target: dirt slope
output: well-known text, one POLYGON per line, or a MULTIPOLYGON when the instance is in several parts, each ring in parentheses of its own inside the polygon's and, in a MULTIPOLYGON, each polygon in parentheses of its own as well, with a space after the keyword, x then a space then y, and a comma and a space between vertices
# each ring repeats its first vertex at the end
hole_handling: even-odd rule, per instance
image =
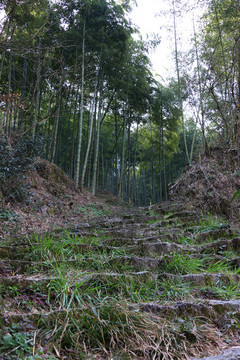
POLYGON ((240 151, 238 147, 220 147, 216 147, 210 148, 210 155, 199 156, 197 160, 183 175, 170 189, 170 198, 175 201, 181 200, 184 202, 188 201, 189 202, 203 211, 208 212, 208 211, 227 216, 231 220, 237 223, 240 222, 240 209, 239 202, 236 198, 231 204, 231 200, 234 194, 240 187, 240 151))
POLYGON ((84 222, 96 212, 103 213, 103 208, 107 211, 123 203, 110 194, 106 193, 95 196, 85 189, 82 193, 75 190, 73 181, 57 166, 45 160, 37 159, 34 165, 34 169, 28 172, 26 178, 26 184, 30 195, 27 203, 18 204, 6 203, 3 199, 0 203, 0 220, 1 224, 0 231, 0 238, 12 237, 16 237, 37 232, 44 232, 58 228, 76 224, 80 221, 84 222))

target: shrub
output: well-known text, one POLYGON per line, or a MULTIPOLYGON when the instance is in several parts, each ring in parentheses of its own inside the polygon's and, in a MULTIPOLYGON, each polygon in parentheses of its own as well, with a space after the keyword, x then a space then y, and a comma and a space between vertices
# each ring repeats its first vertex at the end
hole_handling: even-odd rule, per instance
POLYGON ((41 140, 33 140, 30 138, 23 138, 12 145, 5 135, 0 135, 0 191, 4 197, 5 201, 12 202, 21 202, 27 200, 29 193, 27 186, 24 181, 26 177, 25 174, 30 169, 33 164, 35 155, 39 154, 41 144, 41 140))

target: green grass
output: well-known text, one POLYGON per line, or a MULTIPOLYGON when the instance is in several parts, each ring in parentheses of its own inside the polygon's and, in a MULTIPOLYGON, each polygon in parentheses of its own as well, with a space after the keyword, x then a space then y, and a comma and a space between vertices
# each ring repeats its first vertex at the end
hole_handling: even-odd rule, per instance
POLYGON ((197 231, 196 229, 196 233, 206 232, 208 231, 220 229, 225 227, 227 224, 226 220, 222 217, 221 217, 207 213, 202 215, 202 221, 201 219, 197 231))
POLYGON ((176 243, 181 244, 186 244, 193 245, 194 243, 194 239, 191 238, 187 236, 179 236, 178 234, 177 238, 176 243))
POLYGON ((43 340, 46 336, 58 348, 59 355, 81 359, 93 359, 95 354, 101 355, 106 358, 119 359, 135 359, 139 358, 148 360, 157 359, 175 359, 186 358, 200 353, 197 350, 200 344, 208 344, 211 340, 211 344, 220 339, 216 329, 198 319, 190 318, 182 319, 174 318, 169 321, 153 314, 143 313, 130 310, 116 299, 107 297, 98 303, 85 305, 81 311, 69 311, 64 318, 59 316, 52 324, 46 323, 42 320, 38 325, 42 328, 39 338, 43 340))
POLYGON ((88 215, 92 217, 99 217, 105 215, 111 215, 112 213, 112 211, 107 208, 103 208, 103 207, 96 204, 90 204, 90 205, 82 207, 76 207, 78 208, 74 211, 78 213, 84 213, 82 214, 88 215))
POLYGON ((158 285, 158 297, 163 301, 169 301, 169 300, 173 301, 178 300, 182 300, 192 298, 194 293, 192 285, 187 283, 183 283, 180 281, 175 281, 168 279, 166 281, 162 282, 160 281, 158 285))
POLYGON ((199 258, 195 257, 191 257, 191 254, 184 255, 178 252, 172 253, 164 258, 164 260, 161 264, 161 270, 167 273, 172 273, 177 275, 196 274, 204 272, 211 273, 233 273, 238 274, 240 271, 240 269, 232 269, 231 264, 226 260, 228 259, 218 260, 214 259, 211 255, 204 257, 199 258))
POLYGON ((27 255, 32 261, 36 260, 49 261, 58 259, 72 259, 76 258, 76 254, 80 253, 85 251, 86 247, 81 248, 81 245, 89 245, 89 249, 93 248, 94 252, 94 246, 99 246, 99 252, 101 247, 108 238, 109 237, 103 234, 98 236, 86 236, 80 237, 75 234, 72 234, 68 231, 64 231, 58 238, 53 234, 49 234, 40 236, 35 234, 33 237, 28 239, 30 246, 30 250, 27 255))
POLYGON ((230 265, 225 260, 219 261, 215 261, 210 259, 212 258, 210 256, 209 261, 206 257, 207 264, 205 268, 205 271, 209 273, 226 273, 231 272, 238 273, 239 271, 237 270, 233 271, 230 265))
POLYGON ((158 296, 158 281, 147 279, 144 281, 129 275, 116 275, 98 274, 88 275, 82 276, 82 280, 76 279, 75 283, 70 286, 69 281, 65 278, 64 274, 61 274, 61 279, 51 281, 48 287, 49 293, 49 301, 50 303, 51 294, 55 296, 55 301, 62 307, 69 309, 72 307, 80 307, 84 304, 88 304, 90 303, 95 304, 101 302, 105 299, 127 302, 150 301, 154 301, 158 296))
POLYGON ((14 212, 7 209, 4 209, 4 208, 0 210, 0 221, 2 220, 11 221, 9 222, 13 222, 17 219, 15 218, 20 218, 20 216, 14 212))
POLYGON ((151 219, 149 220, 145 223, 149 225, 154 224, 162 221, 160 220, 162 219, 158 219, 152 220, 151 219))
POLYGON ((3 328, 2 334, 0 334, 0 355, 5 354, 3 359, 18 359, 23 358, 23 356, 27 354, 31 354, 33 343, 33 333, 24 331, 21 325, 13 323, 11 327, 9 326, 3 328))
POLYGON ((162 267, 165 272, 182 275, 193 273, 198 273, 202 271, 203 267, 203 260, 201 259, 195 258, 191 258, 190 254, 186 255, 181 254, 177 252, 175 253, 170 254, 170 256, 165 258, 162 267))
POLYGON ((220 252, 219 253, 228 260, 233 259, 239 256, 240 255, 233 250, 222 250, 224 251, 220 252))
POLYGON ((213 297, 214 299, 225 300, 233 300, 240 299, 240 290, 239 285, 233 284, 232 284, 228 286, 222 285, 220 287, 218 286, 212 286, 211 289, 202 289, 202 293, 203 292, 205 291, 207 296, 209 297, 213 297))

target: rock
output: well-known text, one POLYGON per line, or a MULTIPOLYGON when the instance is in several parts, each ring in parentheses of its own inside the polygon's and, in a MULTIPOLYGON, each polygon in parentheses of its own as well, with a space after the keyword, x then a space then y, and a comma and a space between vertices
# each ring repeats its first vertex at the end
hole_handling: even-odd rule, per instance
MULTIPOLYGON (((200 359, 202 360, 240 360, 240 347, 234 347, 223 351, 218 355, 207 357, 205 357, 200 359)), ((196 358, 191 358, 191 360, 197 360, 201 358, 196 358)))
POLYGON ((232 230, 228 229, 228 227, 227 225, 218 229, 201 232, 197 232, 195 236, 193 237, 195 238, 197 243, 205 242, 205 241, 209 239, 215 240, 222 239, 220 238, 228 239, 234 236, 234 234, 232 230))
POLYGON ((118 256, 120 257, 116 257, 110 261, 113 264, 123 264, 131 266, 139 270, 157 270, 159 267, 159 260, 148 257, 138 257, 132 256, 134 257, 126 256, 118 256))
POLYGON ((231 300, 227 301, 215 300, 209 300, 208 303, 211 306, 219 313, 222 313, 230 310, 231 311, 239 311, 240 309, 240 300, 231 300))
POLYGON ((167 219, 179 218, 183 218, 196 217, 197 215, 198 214, 194 211, 182 210, 183 211, 179 211, 167 216, 167 219))
POLYGON ((163 280, 167 279, 173 281, 177 281, 183 283, 187 283, 191 284, 195 286, 210 286, 214 285, 219 287, 223 285, 228 286, 232 284, 233 283, 239 283, 240 277, 239 275, 235 274, 227 274, 223 273, 223 274, 219 273, 215 274, 207 273, 196 274, 178 275, 171 274, 167 273, 162 273, 164 274, 159 274, 159 280, 163 280))
POLYGON ((209 318, 215 318, 216 314, 211 306, 206 305, 208 304, 199 303, 195 304, 186 302, 179 302, 172 305, 160 305, 153 303, 146 303, 140 304, 139 309, 140 307, 140 311, 146 312, 150 312, 162 316, 168 316, 172 317, 175 316, 179 317, 186 316, 206 316, 209 318))
POLYGON ((232 240, 232 246, 234 251, 239 254, 240 252, 240 237, 238 237, 233 239, 232 240))
POLYGON ((162 242, 155 242, 157 243, 142 244, 142 253, 156 254, 159 255, 169 254, 172 252, 180 252, 178 253, 188 252, 190 249, 191 248, 187 245, 179 245, 174 243, 162 242))
POLYGON ((227 240, 223 239, 225 240, 220 240, 206 245, 202 247, 201 253, 213 253, 220 254, 231 249, 232 247, 232 240, 227 240))

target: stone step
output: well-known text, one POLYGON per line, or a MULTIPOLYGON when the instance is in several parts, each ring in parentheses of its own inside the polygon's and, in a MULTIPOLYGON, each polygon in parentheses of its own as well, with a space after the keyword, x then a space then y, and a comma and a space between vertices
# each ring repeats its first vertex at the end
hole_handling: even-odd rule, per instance
POLYGON ((200 244, 205 242, 210 239, 212 240, 229 239, 230 239, 236 236, 236 232, 233 230, 226 227, 223 228, 196 233, 192 235, 195 242, 200 244))
POLYGON ((113 246, 120 246, 118 247, 132 245, 140 246, 143 244, 148 243, 161 242, 158 235, 152 235, 154 236, 149 236, 141 238, 134 238, 128 239, 130 238, 113 237, 106 240, 104 240, 103 244, 113 246))
MULTIPOLYGON (((89 270, 78 274, 77 278, 74 277, 74 275, 64 278, 64 281, 67 281, 69 287, 76 286, 76 284, 84 284, 87 282, 98 279, 102 281, 107 278, 111 278, 115 279, 120 278, 129 278, 127 279, 137 278, 143 281, 156 278, 156 275, 152 274, 152 272, 146 270, 142 271, 129 271, 128 273, 108 272, 94 272, 89 270)), ((43 276, 37 275, 28 276, 20 275, 16 275, 0 276, 0 284, 7 286, 16 286, 21 287, 21 289, 32 287, 32 285, 38 288, 40 287, 45 289, 50 282, 55 281, 62 280, 54 274, 53 276, 41 275, 43 276)))
MULTIPOLYGON (((163 219, 163 216, 157 215, 152 216, 144 215, 138 215, 140 214, 132 216, 128 219, 124 218, 115 218, 111 219, 111 218, 106 221, 102 221, 102 222, 98 224, 103 228, 113 228, 115 229, 128 226, 136 226, 134 225, 140 226, 144 226, 142 227, 149 225, 149 222, 153 221, 154 222, 158 222, 163 219)), ((165 221, 165 225, 169 224, 169 221, 165 221)), ((172 224, 176 222, 175 220, 170 222, 172 223, 172 224)))
MULTIPOLYGON (((1 263, 8 271, 13 273, 16 274, 32 273, 37 271, 40 272, 44 271, 45 272, 55 268, 58 265, 63 264, 75 266, 79 264, 80 265, 82 261, 82 259, 70 259, 68 260, 54 260, 46 262, 44 261, 40 261, 18 260, 6 260, 1 262, 1 263)), ((1 270, 0 273, 1 275, 1 270)))
POLYGON ((230 360, 240 360, 240 346, 236 346, 236 347, 229 348, 222 351, 217 355, 213 355, 208 357, 194 358, 189 359, 192 360, 230 360))
MULTIPOLYGON (((161 317, 166 317, 171 318, 175 317, 179 318, 188 317, 203 317, 219 322, 219 316, 232 314, 240 311, 240 300, 223 301, 221 300, 196 300, 190 302, 186 301, 179 301, 175 303, 167 304, 152 303, 130 304, 129 307, 130 310, 137 310, 144 312, 149 312, 157 315, 161 317)), ((228 320, 221 318, 221 322, 228 320)))
POLYGON ((174 212, 166 217, 167 219, 171 219, 178 218, 186 220, 193 219, 191 218, 195 219, 199 218, 199 214, 195 211, 185 210, 182 210, 174 212))
POLYGON ((160 255, 169 254, 175 252, 181 253, 184 254, 189 253, 192 249, 193 248, 189 245, 184 245, 173 243, 166 242, 162 242, 158 241, 160 242, 150 243, 142 243, 141 246, 141 253, 151 255, 160 255))
POLYGON ((202 246, 201 252, 204 253, 213 253, 220 254, 220 255, 225 251, 233 251, 237 254, 240 254, 240 237, 239 237, 228 240, 224 240, 226 239, 221 240, 202 246))
POLYGON ((163 220, 155 222, 151 224, 149 224, 149 228, 151 229, 162 228, 167 228, 173 225, 177 228, 180 228, 185 226, 184 224, 180 224, 178 223, 178 219, 166 219, 168 220, 163 220))
POLYGON ((190 254, 199 253, 207 255, 208 254, 213 254, 221 256, 226 251, 232 251, 236 253, 236 255, 240 254, 240 238, 236 238, 228 240, 224 239, 204 245, 198 245, 178 244, 175 242, 162 242, 156 237, 149 237, 146 241, 142 239, 138 241, 133 240, 135 244, 141 244, 141 249, 143 253, 151 255, 161 255, 168 254, 172 252, 187 253, 189 252, 190 254), (157 241, 153 242, 155 238, 157 241))
POLYGON ((146 303, 129 305, 129 310, 134 310, 136 311, 152 313, 161 317, 166 317, 170 319, 177 317, 178 318, 199 317, 203 316, 213 321, 218 315, 211 306, 208 305, 201 302, 200 303, 184 302, 177 302, 179 303, 168 305, 163 305, 155 303, 146 303))
POLYGON ((19 323, 23 322, 30 321, 36 326, 41 320, 45 322, 46 324, 49 323, 53 323, 55 322, 57 318, 61 320, 67 319, 66 318, 66 316, 70 314, 72 315, 80 313, 84 311, 84 308, 75 308, 73 309, 68 309, 70 310, 62 309, 56 309, 49 311, 22 312, 18 311, 17 312, 13 311, 3 312, 0 313, 0 320, 1 324, 5 323, 8 327, 9 326, 13 323, 19 323))
POLYGON ((5 277, 1 276, 0 277, 0 284, 5 286, 6 287, 14 286, 21 287, 21 289, 27 288, 32 286, 39 287, 43 290, 45 290, 50 282, 57 279, 56 277, 47 277, 38 275, 36 276, 32 276, 26 277, 22 275, 18 275, 14 276, 13 275, 5 277))
POLYGON ((21 256, 27 253, 25 252, 27 251, 31 248, 29 244, 24 244, 26 245, 20 245, 18 246, 14 245, 0 246, 0 259, 16 259, 21 256))
POLYGON ((159 268, 159 259, 155 259, 150 257, 146 257, 128 256, 117 256, 110 260, 109 263, 110 264, 114 267, 118 266, 119 265, 126 265, 131 266, 136 269, 139 270, 158 270, 159 268))
POLYGON ((240 300, 223 301, 221 300, 196 300, 190 302, 186 301, 179 301, 174 303, 168 304, 162 304, 150 302, 149 303, 133 304, 128 305, 129 310, 152 313, 161 317, 167 317, 168 319, 175 318, 190 318, 194 317, 200 319, 201 317, 209 320, 214 322, 216 326, 223 327, 231 322, 231 316, 239 316, 240 306, 240 300))
POLYGON ((182 211, 185 207, 186 205, 182 203, 179 203, 169 201, 162 203, 153 205, 143 209, 146 213, 151 212, 158 213, 162 214, 173 213, 180 211, 182 211))
MULTIPOLYGON (((157 253, 158 257, 146 256, 142 256, 142 254, 148 255, 148 251, 146 251, 146 247, 142 247, 140 252, 137 247, 133 246, 132 248, 133 250, 130 255, 122 256, 116 256, 109 261, 108 263, 116 266, 119 264, 126 264, 134 267, 139 270, 154 270, 163 271, 168 265, 175 253, 180 254, 188 259, 197 259, 201 260, 201 262, 199 270, 204 269, 208 269, 209 266, 217 264, 223 262, 227 266, 229 270, 235 271, 239 269, 240 263, 240 258, 231 259, 227 259, 221 256, 210 256, 203 254, 191 252, 183 247, 176 248, 171 244, 167 243, 163 243, 157 248, 162 250, 157 253), (136 254, 135 257, 131 254, 136 254)), ((209 273, 210 278, 215 274, 209 273)), ((156 252, 154 252, 149 254, 149 255, 156 254, 156 252)), ((159 244, 153 244, 154 246, 159 244)), ((227 276, 229 274, 224 274, 227 276)), ((131 250, 131 248, 128 249, 131 250)))
POLYGON ((161 273, 163 274, 159 274, 159 280, 165 281, 166 280, 175 281, 179 282, 183 284, 185 283, 190 284, 193 286, 207 286, 207 287, 211 286, 215 286, 219 287, 223 285, 228 286, 234 284, 238 284, 240 280, 240 275, 236 274, 218 273, 214 274, 208 273, 192 274, 182 275, 178 275, 167 273, 161 273))

